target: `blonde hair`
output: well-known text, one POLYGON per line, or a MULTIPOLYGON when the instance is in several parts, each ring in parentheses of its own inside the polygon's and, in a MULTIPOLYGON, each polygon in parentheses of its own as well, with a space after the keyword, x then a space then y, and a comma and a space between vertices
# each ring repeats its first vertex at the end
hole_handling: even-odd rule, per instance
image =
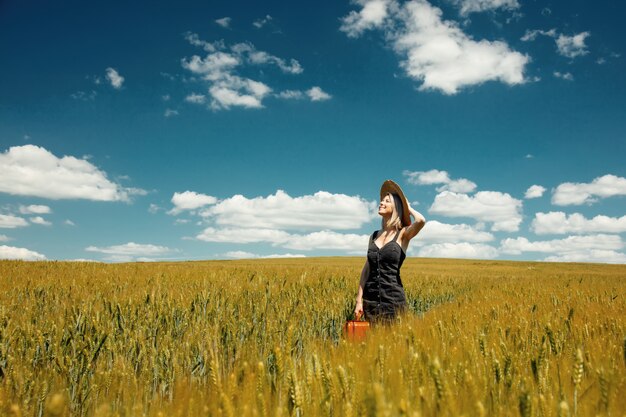
POLYGON ((386 227, 393 228, 397 230, 402 229, 402 221, 399 215, 399 213, 396 207, 396 201, 392 193, 388 193, 383 197, 389 196, 392 203, 393 210, 391 216, 385 225, 385 220, 383 216, 381 223, 382 228, 385 229, 386 227))

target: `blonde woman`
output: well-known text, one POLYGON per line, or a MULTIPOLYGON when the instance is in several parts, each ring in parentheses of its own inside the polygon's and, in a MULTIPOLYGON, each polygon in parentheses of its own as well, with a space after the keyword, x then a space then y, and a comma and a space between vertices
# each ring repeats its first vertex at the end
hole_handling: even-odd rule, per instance
POLYGON ((400 269, 405 258, 410 240, 416 236, 425 224, 425 217, 411 207, 399 186, 391 180, 387 180, 383 184, 380 191, 380 202, 378 210, 378 214, 382 216, 382 229, 373 233, 369 241, 366 261, 361 274, 354 313, 357 318, 364 314, 366 319, 370 321, 387 321, 395 318, 397 314, 406 308, 406 299, 400 275, 400 269), (415 219, 411 223, 410 215, 415 219))

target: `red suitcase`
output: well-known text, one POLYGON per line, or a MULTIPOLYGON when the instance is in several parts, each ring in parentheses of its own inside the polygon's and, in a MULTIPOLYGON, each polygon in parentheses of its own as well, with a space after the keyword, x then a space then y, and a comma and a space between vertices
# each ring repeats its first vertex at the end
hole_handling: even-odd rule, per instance
POLYGON ((346 339, 350 341, 360 341, 364 340, 366 336, 370 326, 370 322, 359 320, 363 316, 359 316, 354 320, 347 320, 344 326, 343 334, 346 339))

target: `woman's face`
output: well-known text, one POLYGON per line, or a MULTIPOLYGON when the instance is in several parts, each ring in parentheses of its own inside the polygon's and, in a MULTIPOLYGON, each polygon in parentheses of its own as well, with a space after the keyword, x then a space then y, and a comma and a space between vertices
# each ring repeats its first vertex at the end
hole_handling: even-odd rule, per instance
POLYGON ((393 214, 394 209, 395 209, 393 197, 392 199, 391 195, 388 194, 384 196, 379 205, 378 214, 382 216, 389 215, 393 214))

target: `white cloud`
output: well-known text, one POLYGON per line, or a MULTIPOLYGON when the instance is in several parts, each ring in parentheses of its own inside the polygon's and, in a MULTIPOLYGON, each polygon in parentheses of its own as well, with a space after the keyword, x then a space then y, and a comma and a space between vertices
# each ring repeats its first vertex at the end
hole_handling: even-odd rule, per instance
POLYGON ((428 171, 421 171, 413 172, 406 170, 402 174, 407 177, 407 181, 411 184, 418 185, 446 184, 450 182, 450 178, 447 171, 442 171, 435 169, 428 171))
POLYGON ((68 219, 67 218, 64 222, 65 225, 71 226, 75 226, 75 223, 72 221, 68 219))
POLYGON ((221 109, 228 109, 233 106, 238 106, 250 108, 262 108, 262 100, 271 90, 268 86, 259 82, 232 74, 233 69, 241 64, 240 59, 231 54, 219 51, 209 54, 204 60, 196 55, 182 61, 182 66, 193 73, 202 76, 205 81, 209 82, 209 92, 212 98, 211 107, 216 110, 221 109))
POLYGON ((594 179, 591 183, 562 183, 554 190, 551 203, 559 206, 589 204, 596 202, 600 198, 605 198, 615 196, 626 195, 626 178, 608 174, 594 179))
POLYGON ((405 4, 407 32, 399 33, 393 47, 397 52, 406 54, 406 60, 401 63, 409 76, 423 82, 419 90, 439 90, 447 94, 456 94, 460 88, 493 80, 500 81, 512 85, 524 83, 524 68, 530 57, 508 49, 508 45, 501 41, 475 41, 469 37, 453 22, 441 20, 441 10, 424 1, 411 1, 405 4))
POLYGON ((556 29, 551 29, 547 31, 543 30, 527 30, 524 35, 525 36, 522 36, 521 40, 525 42, 530 41, 534 41, 539 35, 556 38, 558 35, 556 31, 556 29))
POLYGON ((36 217, 31 217, 30 220, 32 223, 40 225, 49 226, 53 224, 42 217, 40 216, 34 216, 36 217))
POLYGON ((168 118, 171 117, 179 115, 179 113, 178 111, 173 109, 167 108, 164 113, 164 117, 168 118))
POLYGON ((19 209, 20 213, 25 214, 47 214, 51 213, 51 210, 49 206, 43 205, 32 205, 26 206, 20 205, 19 209))
POLYGON ((272 16, 268 15, 267 15, 263 18, 258 19, 253 22, 253 26, 259 29, 263 27, 269 23, 273 20, 272 16))
POLYGON ((206 101, 206 96, 201 94, 191 93, 185 97, 185 101, 190 103, 199 104, 204 104, 206 101))
MULTIPOLYGON (((189 42, 189 43, 194 46, 200 47, 207 52, 214 52, 221 47, 223 47, 223 43, 224 42, 220 41, 213 43, 208 42, 201 40, 197 34, 189 32, 185 32, 185 40, 189 42)), ((171 77, 168 73, 168 78, 171 77)))
POLYGON ((515 0, 456 0, 453 2, 460 6, 460 13, 463 17, 469 15, 470 13, 481 12, 499 9, 503 9, 509 11, 519 9, 521 5, 515 0))
POLYGON ((224 28, 229 28, 232 20, 230 17, 222 17, 224 18, 216 19, 215 21, 218 25, 224 28))
POLYGON ((381 27, 388 16, 388 7, 391 5, 395 6, 394 2, 387 0, 357 0, 353 3, 363 6, 360 11, 351 11, 347 16, 342 19, 342 25, 339 30, 344 31, 349 37, 355 38, 360 36, 364 31, 376 28, 381 27))
POLYGON ((452 180, 449 183, 437 188, 437 191, 442 192, 440 191, 448 190, 454 192, 462 193, 466 193, 473 192, 476 187, 475 183, 467 179, 461 178, 462 179, 452 180))
POLYGON ((217 198, 209 195, 193 192, 195 191, 186 191, 181 193, 175 192, 171 200, 175 207, 167 213, 176 215, 186 210, 194 210, 209 205, 217 203, 217 198))
POLYGON ((550 256, 545 258, 544 261, 555 262, 587 262, 610 263, 618 263, 622 264, 626 263, 626 254, 610 250, 585 250, 587 251, 572 252, 561 255, 550 256))
POLYGON ((420 233, 416 243, 421 244, 422 242, 433 243, 443 243, 447 242, 451 243, 466 242, 488 242, 494 240, 494 237, 491 233, 479 230, 467 224, 448 224, 439 222, 435 220, 429 220, 420 233))
POLYGON ((315 86, 306 91, 294 90, 284 90, 274 96, 281 99, 294 99, 298 100, 307 97, 312 101, 325 101, 331 99, 332 97, 331 95, 325 92, 319 87, 315 86))
POLYGON ((43 254, 24 248, 13 247, 4 245, 0 245, 0 259, 13 259, 34 261, 41 260, 45 260, 46 258, 43 254))
POLYGON ((233 46, 232 50, 238 54, 241 55, 247 54, 248 59, 250 63, 258 65, 273 64, 279 67, 284 73, 298 74, 303 72, 303 69, 297 60, 293 59, 288 63, 283 59, 272 55, 266 52, 257 50, 255 48, 251 43, 241 43, 233 46))
POLYGON ((329 100, 332 96, 325 92, 319 87, 315 86, 310 89, 306 91, 307 97, 308 95, 312 102, 313 101, 322 101, 329 100))
POLYGON ((568 36, 560 34, 556 40, 557 48, 559 53, 564 56, 570 58, 574 58, 580 56, 586 55, 588 52, 587 48, 585 44, 585 39, 591 34, 588 32, 583 32, 572 36, 568 36))
POLYGON ((91 252, 97 252, 106 254, 129 255, 134 255, 153 256, 166 254, 174 251, 168 247, 149 244, 138 244, 133 242, 129 242, 121 245, 115 245, 107 247, 101 247, 89 246, 84 250, 91 252))
POLYGON ((190 59, 182 59, 182 66, 193 73, 204 76, 208 80, 213 81, 225 77, 232 69, 241 64, 240 60, 235 56, 231 54, 219 51, 208 54, 204 59, 197 55, 193 55, 190 59))
POLYGON ((527 30, 525 34, 521 39, 523 41, 533 41, 540 35, 552 38, 555 40, 557 51, 559 54, 568 58, 574 58, 588 54, 587 47, 585 43, 586 38, 590 36, 590 32, 584 32, 571 36, 560 34, 554 28, 549 30, 527 30))
POLYGON ((210 242, 225 243, 239 243, 243 244, 264 242, 269 243, 273 246, 280 246, 288 249, 303 250, 307 251, 312 250, 320 250, 357 251, 362 254, 365 251, 369 237, 368 235, 346 234, 326 230, 304 234, 291 234, 282 230, 253 228, 230 228, 216 229, 212 227, 208 227, 196 237, 199 240, 210 242))
POLYGON ((365 251, 369 239, 369 235, 345 234, 339 233, 332 231, 321 231, 303 235, 291 235, 287 241, 281 244, 284 248, 299 250, 324 250, 357 251, 365 251))
POLYGON ((235 259, 253 259, 264 258, 268 259, 289 258, 303 258, 306 256, 302 254, 290 254, 292 253, 276 254, 266 255, 264 256, 244 251, 229 251, 224 254, 225 257, 235 259))
POLYGON ((400 4, 394 0, 385 1, 377 0, 360 0, 356 2, 364 8, 359 12, 352 12, 343 19, 341 30, 351 37, 358 37, 365 29, 384 28, 386 38, 397 54, 403 57, 401 66, 409 77, 421 82, 420 90, 437 90, 447 94, 455 94, 462 88, 488 81, 499 81, 512 85, 525 83, 524 68, 530 58, 516 51, 512 51, 506 43, 501 41, 474 40, 463 32, 455 22, 442 20, 442 10, 433 6, 425 0, 413 0, 400 4))
POLYGON ((498 256, 498 250, 491 246, 485 244, 461 242, 462 243, 439 243, 425 246, 419 249, 418 256, 423 257, 454 258, 489 259, 492 259, 498 256))
POLYGON ((195 237, 199 240, 208 242, 229 243, 250 243, 267 242, 276 244, 287 241, 291 235, 284 231, 272 229, 254 228, 230 228, 216 229, 212 227, 208 227, 195 237))
POLYGON ((446 190, 454 192, 465 193, 473 192, 476 187, 475 183, 465 178, 451 179, 447 171, 442 171, 435 169, 427 171, 417 171, 413 172, 407 170, 403 171, 403 175, 407 178, 407 183, 415 185, 425 185, 444 184, 436 189, 440 192, 446 190))
POLYGON ((529 199, 540 198, 546 190, 546 188, 542 186, 538 185, 533 185, 527 189, 525 193, 525 199, 529 199))
POLYGON ((373 203, 367 201, 358 196, 350 196, 343 194, 334 194, 323 191, 319 191, 312 195, 306 195, 299 197, 292 197, 283 191, 279 189, 275 194, 265 197, 247 198, 241 195, 236 195, 202 211, 201 215, 208 218, 213 218, 216 224, 223 226, 258 228, 284 229, 359 229, 363 224, 372 220, 372 211, 373 203))
POLYGON ((104 258, 105 260, 115 262, 129 262, 133 261, 146 262, 156 261, 153 257, 165 255, 177 251, 168 247, 149 244, 138 244, 133 242, 129 242, 124 244, 105 247, 90 246, 84 249, 89 252, 95 252, 110 255, 104 258))
POLYGON ((597 235, 577 236, 568 236, 567 238, 544 241, 530 241, 524 237, 510 238, 504 239, 501 243, 500 249, 503 253, 512 254, 519 254, 523 252, 557 253, 562 255, 571 252, 594 250, 618 250, 623 249, 624 245, 619 235, 595 234, 597 235))
POLYGON ((248 84, 253 80, 244 80, 244 82, 247 86, 244 91, 247 92, 242 94, 238 90, 224 86, 212 86, 209 91, 213 99, 210 107, 215 110, 226 109, 236 106, 247 108, 263 108, 262 100, 266 94, 272 90, 263 83, 258 83, 258 89, 261 93, 257 95, 248 84))
POLYGON ((283 254, 272 254, 264 256, 261 256, 261 258, 275 259, 280 258, 303 258, 307 256, 303 254, 297 254, 285 253, 283 254))
POLYGON ((285 90, 275 95, 279 98, 284 99, 300 99, 304 98, 304 94, 302 91, 296 90, 285 90))
POLYGON ((509 194, 492 191, 482 191, 477 193, 473 196, 469 196, 465 194, 443 191, 436 196, 434 201, 429 210, 430 213, 443 215, 449 217, 466 217, 473 218, 479 221, 492 222, 491 231, 503 231, 510 232, 517 231, 522 220, 521 210, 522 206, 522 202, 510 196, 509 194))
POLYGON ((156 262, 164 260, 160 258, 142 257, 133 256, 127 255, 111 255, 103 257, 103 261, 117 263, 140 262, 156 262))
POLYGON ((121 89, 123 85, 125 78, 120 75, 114 68, 110 67, 106 69, 106 78, 114 89, 121 89))
POLYGON ((557 78, 558 78, 569 81, 573 81, 574 79, 573 75, 569 72, 563 73, 556 71, 552 74, 557 78))
POLYGON ((85 159, 81 159, 71 156, 57 157, 42 147, 30 145, 12 147, 0 155, 0 192, 16 195, 30 196, 54 199, 84 199, 98 201, 129 201, 131 195, 145 195, 144 190, 123 187, 110 181, 105 173, 85 159))
POLYGON ((224 43, 210 43, 200 40, 196 34, 186 33, 186 39, 193 45, 202 46, 208 53, 204 59, 196 55, 181 60, 182 66, 208 83, 208 90, 211 100, 210 107, 215 110, 228 109, 232 107, 263 108, 263 99, 272 92, 272 88, 262 82, 240 76, 236 72, 251 66, 270 65, 276 65, 283 73, 294 74, 299 74, 304 70, 295 58, 288 61, 264 51, 257 50, 254 45, 248 42, 235 44, 228 49, 224 43))
POLYGON ((224 252, 224 256, 228 258, 239 259, 248 259, 257 258, 260 256, 258 255, 250 252, 242 251, 230 251, 225 253, 224 252))
POLYGON ((241 195, 235 195, 201 211, 200 214, 204 219, 218 226, 210 226, 197 235, 196 239, 209 242, 228 243, 268 243, 275 247, 305 251, 314 250, 333 250, 351 253, 357 251, 361 253, 365 250, 369 236, 357 234, 339 233, 333 230, 359 229, 374 218, 375 203, 367 201, 358 196, 351 196, 320 191, 312 195, 293 197, 279 189, 275 194, 265 197, 247 198, 241 195), (302 234, 287 232, 292 230, 313 231, 302 234))
POLYGON ((94 259, 81 258, 78 258, 74 259, 68 259, 63 261, 66 262, 88 262, 101 263, 101 261, 93 260, 94 259))
POLYGON ((568 215, 562 212, 557 212, 541 213, 535 213, 535 217, 530 228, 537 234, 554 234, 577 233, 621 233, 626 232, 626 215, 619 218, 599 215, 591 219, 586 219, 581 213, 575 213, 568 215))
POLYGON ((6 215, 0 214, 0 228, 8 228, 12 229, 12 228, 28 226, 28 222, 23 218, 11 215, 6 215))
POLYGON ((7 241, 11 240, 8 236, 4 235, 1 235, 0 233, 0 242, 9 242, 7 241))

